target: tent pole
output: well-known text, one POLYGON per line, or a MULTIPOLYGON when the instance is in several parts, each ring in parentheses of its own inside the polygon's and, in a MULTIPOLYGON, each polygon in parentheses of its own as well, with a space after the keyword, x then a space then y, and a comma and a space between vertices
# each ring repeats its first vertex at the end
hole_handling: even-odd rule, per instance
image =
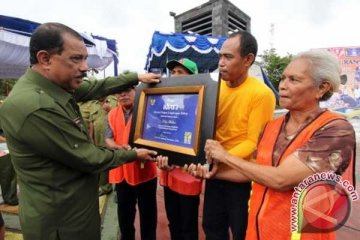
POLYGON ((10 81, 6 80, 6 96, 10 95, 9 94, 9 82, 10 81))

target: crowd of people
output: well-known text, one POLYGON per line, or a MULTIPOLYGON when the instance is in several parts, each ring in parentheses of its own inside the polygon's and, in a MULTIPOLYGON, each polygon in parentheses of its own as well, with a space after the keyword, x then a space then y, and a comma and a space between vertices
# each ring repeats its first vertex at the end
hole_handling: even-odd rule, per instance
MULTIPOLYGON (((320 101, 327 100, 339 87, 341 70, 336 58, 326 51, 309 51, 297 54, 284 71, 279 86, 279 105, 289 111, 283 116, 272 120, 276 102, 275 95, 264 83, 249 75, 249 69, 255 60, 258 48, 256 38, 248 32, 234 32, 224 43, 219 54, 219 69, 220 79, 215 134, 214 139, 208 139, 204 148, 208 164, 195 164, 176 166, 169 163, 171 157, 158 155, 156 151, 143 148, 133 148, 129 141, 137 83, 159 83, 161 75, 152 73, 140 74, 129 72, 99 80, 83 80, 89 70, 86 62, 87 52, 81 36, 74 30, 60 23, 46 23, 39 26, 30 37, 30 58, 31 66, 19 80, 0 109, 0 123, 5 135, 20 188, 20 222, 24 240, 43 240, 74 239, 99 240, 101 231, 98 196, 112 191, 112 184, 115 184, 120 240, 135 240, 135 214, 139 210, 141 239, 156 240, 157 214, 156 192, 158 179, 164 190, 164 199, 171 240, 195 240, 199 238, 198 226, 200 195, 205 182, 203 218, 202 227, 208 240, 243 239, 334 239, 335 231, 291 232, 290 210, 294 187, 313 174, 330 171, 342 176, 352 183, 355 159, 355 135, 353 127, 342 117, 320 106, 320 101), (85 111, 81 111, 77 102, 96 101, 85 111), (117 103, 111 106, 110 97, 115 97, 117 103)), ((198 74, 197 64, 188 58, 170 60, 166 65, 174 82, 177 76, 198 74)), ((3 233, 0 227, 0 240, 3 233)), ((0 223, 4 225, 0 214, 0 223)))

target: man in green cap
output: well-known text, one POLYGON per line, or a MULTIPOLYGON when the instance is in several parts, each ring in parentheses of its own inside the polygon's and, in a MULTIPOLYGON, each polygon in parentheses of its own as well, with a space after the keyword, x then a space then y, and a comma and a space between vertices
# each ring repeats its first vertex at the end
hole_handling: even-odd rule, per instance
POLYGON ((112 168, 136 159, 147 160, 154 160, 155 151, 145 149, 125 150, 111 150, 96 146, 92 143, 76 102, 100 98, 104 96, 118 92, 141 81, 146 83, 159 82, 160 74, 142 74, 130 73, 101 80, 89 81, 83 80, 88 70, 87 59, 88 55, 86 47, 80 34, 72 29, 60 23, 46 23, 39 26, 33 33, 30 40, 30 62, 31 66, 27 71, 18 81, 0 109, 0 122, 5 134, 15 170, 19 179, 20 193, 20 222, 24 240, 100 240, 100 219, 98 197, 98 173, 106 169, 112 168))
MULTIPOLYGON (((199 213, 200 195, 202 187, 202 180, 195 178, 182 170, 182 168, 171 165, 169 167, 167 159, 159 159, 158 166, 162 171, 160 171, 160 183, 164 188, 164 199, 165 207, 171 238, 171 240, 176 240, 180 239, 185 240, 198 240, 198 219, 199 213)), ((181 58, 183 59, 169 61, 166 66, 170 71, 171 77, 192 75, 198 73, 198 69, 196 63, 187 58, 181 58)))
POLYGON ((178 60, 172 60, 167 63, 166 66, 171 72, 171 75, 187 75, 198 74, 198 69, 196 63, 187 58, 182 58, 178 60))

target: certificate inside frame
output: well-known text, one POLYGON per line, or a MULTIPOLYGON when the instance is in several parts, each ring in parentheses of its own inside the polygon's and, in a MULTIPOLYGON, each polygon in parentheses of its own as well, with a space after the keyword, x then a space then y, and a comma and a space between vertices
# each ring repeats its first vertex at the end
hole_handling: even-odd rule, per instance
POLYGON ((161 79, 161 83, 155 84, 140 84, 136 89, 136 95, 130 137, 130 143, 136 147, 143 147, 155 150, 162 155, 168 156, 170 164, 182 165, 190 163, 205 163, 204 147, 206 139, 214 137, 218 92, 218 74, 199 74, 197 75, 183 76, 161 79), (186 106, 196 102, 195 106, 189 107, 190 110, 186 110, 184 114, 180 110, 168 111, 171 104, 167 107, 165 102, 159 103, 160 108, 149 106, 156 102, 160 102, 160 100, 172 95, 182 98, 192 99, 186 106), (160 135, 153 134, 153 130, 149 130, 149 120, 150 124, 157 123, 154 129, 157 129, 160 135), (186 144, 182 143, 182 136, 189 136, 190 134, 190 141, 186 144), (172 133, 179 133, 179 137, 172 137, 172 133), (155 113, 157 116, 161 116, 159 121, 158 117, 149 117, 155 113), (196 107, 196 115, 190 114, 196 107), (166 122, 165 126, 161 126, 162 122, 166 122), (187 116, 185 118, 181 118, 183 114, 187 116), (176 121, 180 123, 170 124, 176 121), (186 125, 184 131, 182 125, 186 125), (188 127, 191 126, 191 130, 187 130, 188 127), (169 117, 175 117, 175 120, 169 117))
POLYGON ((134 143, 153 147, 169 151, 173 151, 187 155, 196 156, 198 152, 199 139, 200 123, 202 112, 204 93, 204 86, 200 85, 193 86, 170 87, 156 88, 151 88, 145 89, 140 93, 139 102, 139 107, 136 122, 136 126, 140 126, 135 129, 134 138, 134 143), (161 98, 175 96, 188 96, 187 94, 195 95, 197 98, 195 119, 189 119, 188 113, 183 111, 184 107, 179 107, 178 104, 170 105, 165 102, 162 109, 155 111, 160 115, 164 116, 162 121, 171 122, 176 122, 176 120, 167 120, 166 116, 173 118, 178 118, 179 123, 173 124, 171 125, 167 123, 167 125, 157 124, 157 129, 162 126, 163 130, 159 135, 161 136, 155 136, 153 139, 145 137, 145 131, 146 125, 149 125, 146 120, 149 113, 148 109, 150 108, 151 102, 155 102, 156 98, 152 96, 161 96, 161 98), (187 140, 189 147, 181 146, 179 139, 175 139, 165 138, 173 132, 177 136, 179 132, 179 127, 175 125, 182 124, 184 119, 188 119, 185 125, 190 125, 194 127, 189 131, 180 131, 180 134, 184 132, 184 143, 187 140), (185 115, 185 118, 179 119, 181 115, 185 115), (167 133, 166 135, 163 132, 167 133))

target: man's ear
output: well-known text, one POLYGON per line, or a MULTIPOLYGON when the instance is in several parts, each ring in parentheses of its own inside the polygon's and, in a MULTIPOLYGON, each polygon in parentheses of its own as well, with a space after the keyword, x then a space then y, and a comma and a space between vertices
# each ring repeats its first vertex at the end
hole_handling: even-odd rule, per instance
POLYGON ((251 53, 249 53, 245 58, 245 65, 249 67, 252 65, 255 59, 255 55, 251 53))
POLYGON ((47 51, 43 50, 41 50, 37 52, 36 56, 39 64, 45 68, 48 69, 50 65, 51 61, 50 59, 50 55, 47 51))

